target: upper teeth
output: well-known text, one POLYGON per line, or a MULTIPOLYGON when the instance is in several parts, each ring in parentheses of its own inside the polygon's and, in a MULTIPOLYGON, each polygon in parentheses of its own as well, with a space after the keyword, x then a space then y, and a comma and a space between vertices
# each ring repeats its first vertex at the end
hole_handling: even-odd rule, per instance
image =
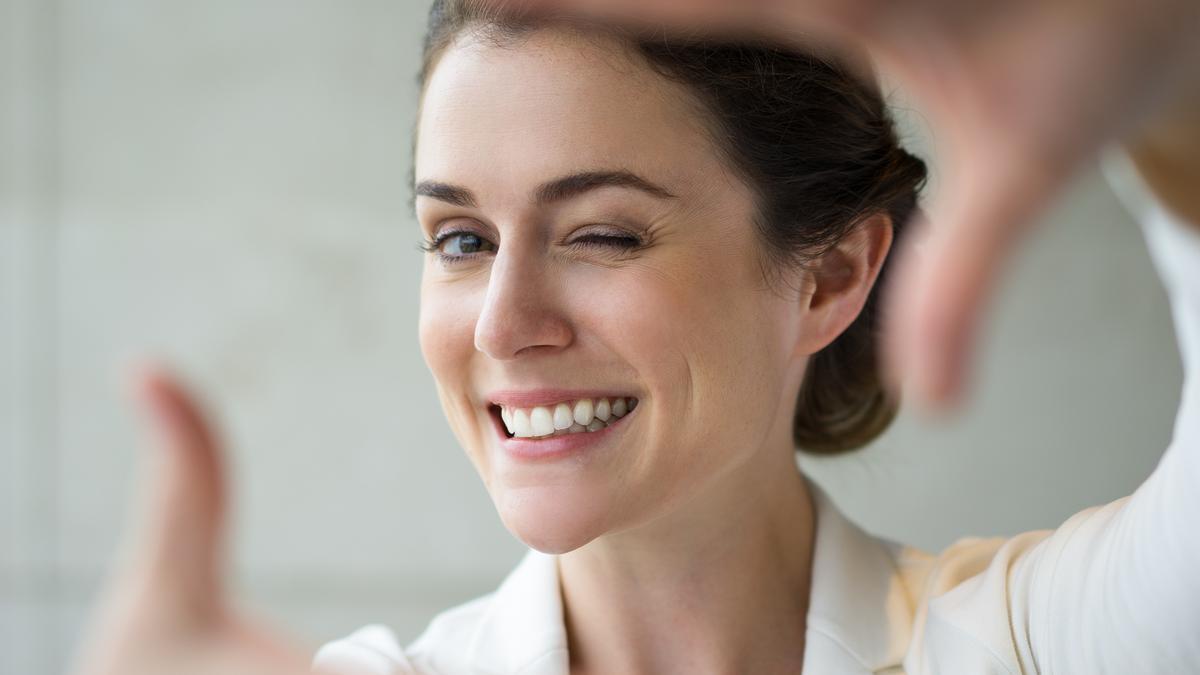
POLYGON ((586 431, 595 431, 605 427, 608 420, 622 417, 636 406, 637 398, 611 398, 583 399, 571 402, 561 402, 553 405, 524 408, 501 406, 501 417, 508 431, 515 436, 528 438, 586 431))

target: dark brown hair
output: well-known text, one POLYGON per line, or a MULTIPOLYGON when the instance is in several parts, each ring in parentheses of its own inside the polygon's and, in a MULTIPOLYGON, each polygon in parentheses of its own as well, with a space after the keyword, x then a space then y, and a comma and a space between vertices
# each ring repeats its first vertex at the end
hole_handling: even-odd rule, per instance
MULTIPOLYGON (((891 216, 896 240, 918 207, 918 194, 926 179, 926 164, 900 147, 892 118, 876 83, 829 57, 796 48, 748 41, 652 36, 572 21, 573 28, 619 37, 657 73, 686 87, 705 109, 716 148, 755 193, 757 212, 754 223, 764 255, 764 272, 777 272, 818 259, 868 216, 883 212, 891 216)), ((792 422, 795 447, 813 454, 834 454, 859 448, 878 437, 895 418, 899 401, 883 387, 878 359, 880 290, 889 275, 886 261, 860 314, 842 334, 810 359, 792 422)), ((551 19, 520 16, 481 7, 477 0, 435 0, 431 9, 419 82, 422 88, 444 50, 465 30, 499 42, 524 35, 551 19)))

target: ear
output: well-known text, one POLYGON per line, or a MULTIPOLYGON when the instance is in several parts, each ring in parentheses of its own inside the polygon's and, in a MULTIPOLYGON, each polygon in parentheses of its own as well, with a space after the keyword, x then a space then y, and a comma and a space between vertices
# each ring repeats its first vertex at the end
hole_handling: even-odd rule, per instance
POLYGON ((881 212, 862 220, 833 248, 813 263, 809 288, 811 294, 805 294, 801 300, 806 306, 802 307, 800 333, 797 348, 803 354, 811 354, 821 350, 844 332, 859 315, 875 283, 893 241, 893 224, 889 215, 881 212))

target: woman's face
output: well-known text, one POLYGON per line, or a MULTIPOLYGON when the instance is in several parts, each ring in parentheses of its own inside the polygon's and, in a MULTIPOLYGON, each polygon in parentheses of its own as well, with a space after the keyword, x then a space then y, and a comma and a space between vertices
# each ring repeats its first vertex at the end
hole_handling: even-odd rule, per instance
POLYGON ((806 356, 796 349, 801 303, 763 285, 749 190, 723 165, 683 90, 636 63, 615 44, 544 30, 502 47, 465 38, 447 50, 427 83, 420 120, 416 165, 418 222, 428 240, 448 234, 426 259, 421 293, 420 342, 452 430, 478 470, 506 526, 529 546, 548 552, 571 551, 600 536, 648 524, 695 499, 767 452, 789 452, 768 442, 772 430, 788 429, 806 356), (600 398, 636 405, 601 431, 584 431, 574 419, 595 419, 600 398), (520 435, 558 433, 550 438, 507 438, 510 422, 520 435))

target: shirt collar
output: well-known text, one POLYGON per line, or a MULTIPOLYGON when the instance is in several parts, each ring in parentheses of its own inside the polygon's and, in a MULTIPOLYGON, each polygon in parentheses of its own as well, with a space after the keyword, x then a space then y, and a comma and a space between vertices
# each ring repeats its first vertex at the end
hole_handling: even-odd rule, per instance
MULTIPOLYGON (((826 664, 845 663, 847 657, 867 672, 900 666, 910 638, 913 610, 887 541, 868 534, 844 516, 821 488, 806 477, 816 514, 816 530, 811 592, 807 620, 804 672, 831 673, 826 664)), ((470 642, 468 658, 476 672, 531 675, 569 675, 567 645, 556 556, 530 550, 497 589, 470 642)))
POLYGON ((868 672, 899 667, 909 644, 914 610, 897 566, 890 541, 870 535, 846 517, 831 500, 824 490, 806 477, 816 513, 816 531, 810 604, 807 616, 805 672, 830 672, 816 665, 824 649, 841 649, 868 672), (830 640, 815 640, 817 634, 830 640))
POLYGON ((518 565, 499 586, 477 628, 468 648, 472 672, 509 675, 569 675, 567 644, 556 556, 530 549, 518 565))

